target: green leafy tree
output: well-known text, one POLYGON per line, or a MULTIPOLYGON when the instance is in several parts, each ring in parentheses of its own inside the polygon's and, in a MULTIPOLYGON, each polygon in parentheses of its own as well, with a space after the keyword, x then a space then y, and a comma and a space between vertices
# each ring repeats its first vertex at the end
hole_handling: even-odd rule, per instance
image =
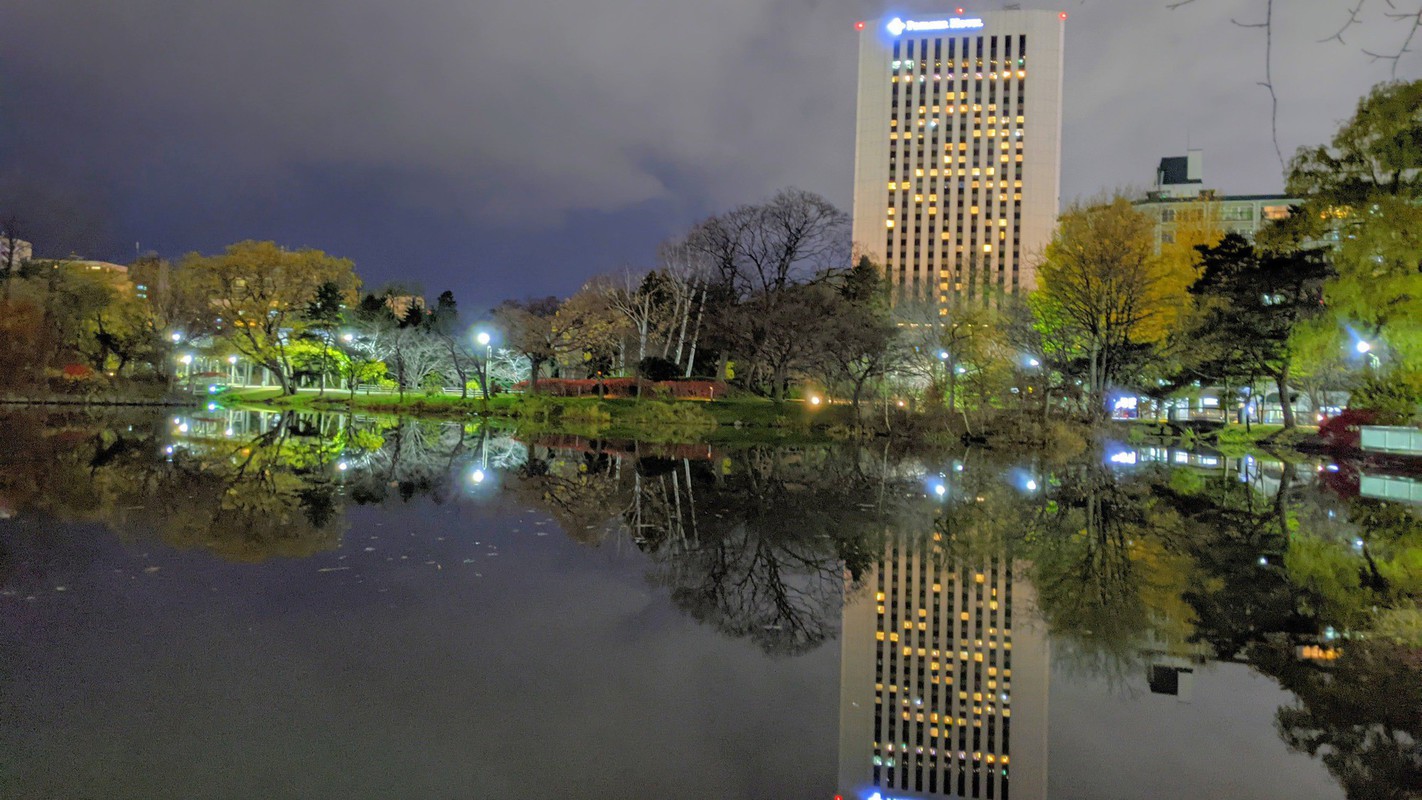
POLYGON ((1381 354, 1390 357, 1393 370, 1417 373, 1422 362, 1422 80, 1380 84, 1360 100, 1353 116, 1343 124, 1328 145, 1301 149, 1291 162, 1286 191, 1304 200, 1298 214, 1269 237, 1274 245, 1311 241, 1328 245, 1336 276, 1325 286, 1326 301, 1341 325, 1351 326, 1370 339, 1381 354))
POLYGON ((211 299, 211 313, 222 320, 214 334, 237 351, 275 375, 285 395, 294 393, 293 368, 289 352, 290 344, 317 329, 322 323, 314 322, 307 313, 326 284, 331 284, 346 298, 352 298, 359 284, 351 261, 313 250, 288 251, 272 242, 247 241, 229 246, 224 253, 212 256, 191 254, 183 259, 182 270, 189 273, 194 285, 211 299))

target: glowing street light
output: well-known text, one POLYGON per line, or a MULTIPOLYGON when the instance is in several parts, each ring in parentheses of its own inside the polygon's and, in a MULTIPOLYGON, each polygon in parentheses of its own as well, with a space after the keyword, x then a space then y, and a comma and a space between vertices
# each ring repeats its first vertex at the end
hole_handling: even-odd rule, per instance
POLYGON ((1372 344, 1364 340, 1360 340, 1356 343, 1355 348, 1356 352, 1360 354, 1368 354, 1372 349, 1372 344))
POLYGON ((492 354, 492 336, 486 331, 481 330, 477 333, 475 338, 477 343, 481 346, 485 348, 485 357, 483 365, 483 378, 482 382, 483 398, 486 406, 490 396, 489 383, 489 371, 492 354))
POLYGON ((173 342, 177 343, 182 341, 183 335, 179 332, 173 332, 170 337, 173 342))
POLYGON ((821 404, 822 400, 819 396, 815 395, 811 395, 809 399, 810 405, 817 406, 821 404))

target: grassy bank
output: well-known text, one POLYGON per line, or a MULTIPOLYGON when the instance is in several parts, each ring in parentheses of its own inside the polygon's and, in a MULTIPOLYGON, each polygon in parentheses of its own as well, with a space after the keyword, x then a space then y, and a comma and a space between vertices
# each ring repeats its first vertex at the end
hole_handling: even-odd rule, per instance
POLYGON ((227 407, 263 407, 315 412, 361 412, 452 419, 479 417, 506 420, 528 430, 637 438, 645 440, 708 440, 725 441, 748 438, 764 441, 789 441, 845 438, 853 423, 853 409, 847 405, 814 406, 797 401, 778 403, 758 398, 739 398, 711 401, 683 400, 564 398, 518 395, 499 395, 486 402, 481 398, 408 393, 402 398, 395 394, 355 394, 307 391, 283 397, 278 389, 249 389, 226 392, 216 399, 227 407))

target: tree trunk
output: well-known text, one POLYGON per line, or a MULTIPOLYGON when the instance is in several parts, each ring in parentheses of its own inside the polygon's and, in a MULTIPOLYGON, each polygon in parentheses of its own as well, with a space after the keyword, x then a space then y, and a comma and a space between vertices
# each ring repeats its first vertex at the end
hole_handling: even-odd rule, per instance
POLYGON ((1276 385, 1279 393, 1283 424, 1283 430, 1295 429, 1296 423, 1292 401, 1289 390, 1289 365, 1285 362, 1276 376, 1276 385))
POLYGON ((697 310, 684 376, 688 378, 692 376, 699 339, 699 334, 706 296, 706 290, 703 286, 697 310))

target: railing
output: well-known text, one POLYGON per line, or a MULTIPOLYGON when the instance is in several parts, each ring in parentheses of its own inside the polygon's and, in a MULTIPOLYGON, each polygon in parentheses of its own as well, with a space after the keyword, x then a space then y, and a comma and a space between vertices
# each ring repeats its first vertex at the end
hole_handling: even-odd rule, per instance
POLYGON ((1397 426, 1360 426, 1360 446, 1362 450, 1399 454, 1422 456, 1422 429, 1397 426))

